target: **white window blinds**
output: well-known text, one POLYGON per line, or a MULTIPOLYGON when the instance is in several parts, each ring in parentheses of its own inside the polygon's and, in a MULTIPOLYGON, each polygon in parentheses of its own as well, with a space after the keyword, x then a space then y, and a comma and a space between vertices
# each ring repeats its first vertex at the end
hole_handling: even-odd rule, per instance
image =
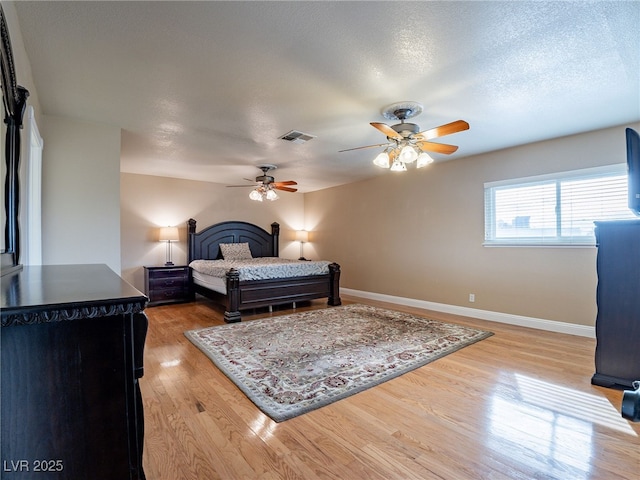
POLYGON ((628 207, 627 190, 627 170, 624 164, 547 175, 496 182, 485 183, 485 245, 595 245, 594 221, 636 218, 628 207))

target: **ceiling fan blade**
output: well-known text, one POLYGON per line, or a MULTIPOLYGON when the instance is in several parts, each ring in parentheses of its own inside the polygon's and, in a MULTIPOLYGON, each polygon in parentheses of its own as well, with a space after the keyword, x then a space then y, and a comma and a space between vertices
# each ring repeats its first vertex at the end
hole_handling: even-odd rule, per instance
POLYGON ((226 187, 250 187, 254 188, 258 185, 255 184, 253 185, 226 185, 226 187))
POLYGON ((284 181, 280 182, 273 182, 272 185, 281 186, 293 185, 297 185, 297 182, 295 181, 284 181))
POLYGON ((362 149, 377 147, 385 146, 389 146, 391 144, 387 143, 384 143, 380 144, 370 145, 358 147, 348 149, 340 150, 338 153, 362 149))
POLYGON ((424 141, 420 141, 415 143, 420 149, 424 151, 428 151, 445 154, 450 154, 455 152, 458 148, 458 146, 437 143, 424 141))
POLYGON ((461 120, 457 120, 448 124, 442 125, 416 134, 411 137, 418 140, 428 140, 443 136, 449 135, 455 133, 469 129, 469 124, 465 121, 461 120))
POLYGON ((394 130, 389 126, 383 123, 375 122, 371 122, 370 125, 377 129, 387 136, 387 137, 392 138, 398 140, 402 140, 403 138, 399 133, 394 130))
POLYGON ((278 185, 272 184, 274 189, 290 192, 297 192, 297 190, 298 189, 289 187, 278 185))

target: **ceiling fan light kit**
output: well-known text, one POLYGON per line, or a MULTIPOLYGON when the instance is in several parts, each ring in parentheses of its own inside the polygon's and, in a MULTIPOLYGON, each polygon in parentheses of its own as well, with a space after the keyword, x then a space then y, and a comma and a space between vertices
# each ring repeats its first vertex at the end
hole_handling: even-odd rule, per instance
POLYGON ((269 188, 264 187, 260 186, 250 192, 249 197, 252 200, 261 202, 265 199, 272 201, 276 201, 279 197, 275 191, 269 188))
POLYGON ((407 171, 407 164, 416 163, 416 168, 422 168, 434 162, 434 160, 427 152, 433 152, 445 154, 450 154, 458 150, 457 146, 428 141, 436 138, 469 129, 469 124, 465 121, 459 120, 427 130, 421 132, 419 126, 405 121, 418 115, 423 112, 423 106, 416 102, 398 102, 383 108, 381 112, 384 118, 392 120, 400 120, 399 124, 390 126, 383 123, 375 122, 369 123, 375 128, 387 136, 388 143, 364 146, 339 151, 343 152, 375 147, 385 147, 384 151, 377 155, 373 161, 374 165, 394 171, 407 171))
MULTIPOLYGON (((275 190, 278 190, 292 192, 296 192, 298 189, 290 187, 293 185, 297 185, 297 182, 291 180, 280 182, 276 182, 273 176, 267 175, 268 172, 277 168, 276 165, 268 164, 258 165, 258 167, 264 174, 255 178, 255 185, 228 185, 228 187, 255 187, 250 193, 248 197, 252 200, 262 202, 263 200, 276 201, 279 197, 275 190)), ((244 179, 250 181, 252 180, 246 179, 244 179)))

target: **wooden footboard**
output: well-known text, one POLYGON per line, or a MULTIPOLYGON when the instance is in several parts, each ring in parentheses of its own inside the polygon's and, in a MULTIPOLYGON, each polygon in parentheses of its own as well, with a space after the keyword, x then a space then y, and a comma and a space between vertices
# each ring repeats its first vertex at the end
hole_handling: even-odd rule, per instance
POLYGON ((342 305, 339 293, 340 267, 337 263, 331 263, 329 267, 329 273, 325 275, 319 275, 278 279, 243 281, 239 281, 239 272, 233 269, 227 273, 227 286, 226 307, 224 315, 225 322, 237 322, 241 320, 241 310, 298 302, 322 298, 328 298, 328 304, 332 306, 342 305))

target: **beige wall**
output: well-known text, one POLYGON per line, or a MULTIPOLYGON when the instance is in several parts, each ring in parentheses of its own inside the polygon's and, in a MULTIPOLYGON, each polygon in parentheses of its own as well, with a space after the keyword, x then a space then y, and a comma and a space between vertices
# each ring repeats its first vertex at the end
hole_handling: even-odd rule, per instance
POLYGON ((42 264, 104 263, 120 274, 120 179, 119 175, 120 155, 120 128, 44 115, 39 129, 45 142, 43 153, 42 186, 42 264))
POLYGON ((278 222, 281 228, 280 255, 286 258, 298 258, 300 244, 294 241, 295 230, 304 228, 304 198, 302 194, 282 193, 279 199, 273 202, 256 202, 247 198, 251 188, 227 188, 221 184, 124 173, 120 175, 121 203, 121 225, 122 277, 140 290, 144 289, 144 265, 164 265, 166 254, 165 245, 157 241, 159 226, 179 226, 181 240, 172 247, 174 265, 185 264, 187 259, 186 242, 186 223, 189 218, 196 218, 198 231, 220 221, 239 220, 256 224, 269 231, 272 222, 278 222))
POLYGON ((483 182, 626 162, 624 126, 431 165, 426 168, 397 174, 393 172, 370 180, 305 194, 305 219, 320 257, 336 261, 342 265, 341 286, 357 290, 503 313, 584 325, 593 325, 596 313, 595 294, 596 287, 595 248, 579 248, 483 247, 483 182), (475 294, 475 304, 468 301, 470 292, 475 294))

